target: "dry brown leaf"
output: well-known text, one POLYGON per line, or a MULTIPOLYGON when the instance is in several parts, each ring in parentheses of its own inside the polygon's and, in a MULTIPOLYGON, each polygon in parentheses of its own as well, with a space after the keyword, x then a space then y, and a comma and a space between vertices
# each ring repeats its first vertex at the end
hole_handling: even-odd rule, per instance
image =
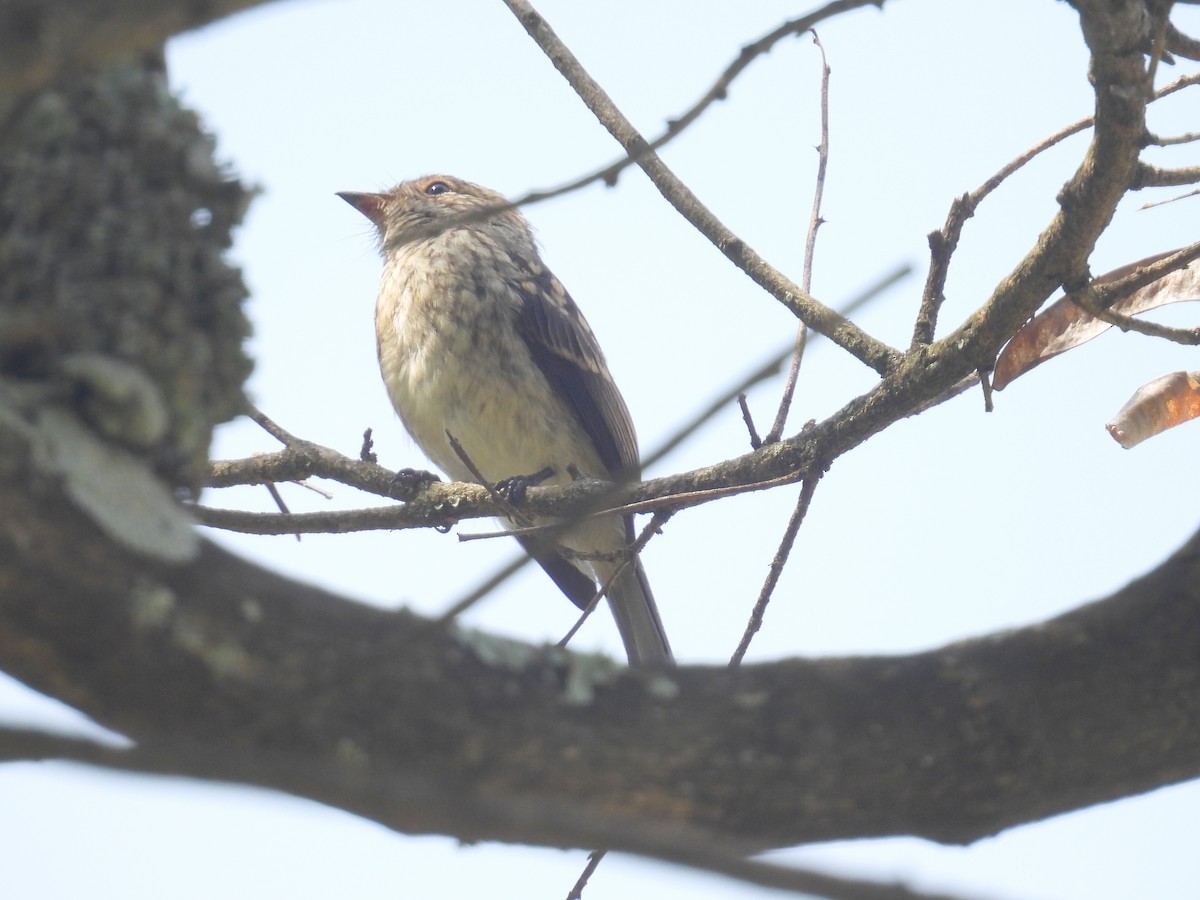
MULTIPOLYGON (((1025 324, 1010 341, 999 356, 992 378, 993 389, 1000 390, 1021 375, 1048 359, 1091 340, 1111 327, 1109 323, 1090 315, 1066 297, 1062 297, 1025 324)), ((1193 262, 1137 290, 1111 307, 1112 311, 1128 315, 1135 315, 1172 303, 1200 299, 1200 262, 1193 262)), ((1092 283, 1097 286, 1118 281, 1142 267, 1169 256, 1172 251, 1121 267, 1095 279, 1092 283)))
POLYGON ((1141 387, 1105 427, 1109 432, 1126 450, 1146 439, 1200 415, 1200 372, 1185 372, 1179 371, 1156 379, 1141 387))

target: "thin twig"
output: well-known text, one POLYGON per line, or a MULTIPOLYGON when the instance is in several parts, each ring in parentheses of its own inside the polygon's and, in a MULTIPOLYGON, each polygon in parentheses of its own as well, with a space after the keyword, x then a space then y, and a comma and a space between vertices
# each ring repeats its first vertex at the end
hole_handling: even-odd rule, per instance
POLYGON ((452 449, 470 473, 477 483, 484 487, 495 502, 505 510, 505 517, 523 525, 529 525, 533 522, 528 515, 515 507, 503 493, 494 484, 484 477, 462 445, 450 431, 446 430, 445 434, 452 449))
POLYGON ((605 850, 597 850, 589 853, 587 864, 565 900, 582 900, 582 893, 592 875, 607 853, 605 850))
POLYGON ((1150 56, 1148 67, 1148 80, 1151 85, 1154 83, 1156 74, 1168 41, 1169 15, 1171 7, 1170 3, 1160 5, 1152 4, 1147 4, 1147 11, 1157 18, 1154 24, 1150 56))
POLYGON ((668 202, 732 262, 810 327, 824 334, 856 358, 882 375, 890 371, 902 355, 897 350, 880 341, 814 298, 772 266, 706 208, 689 188, 653 153, 646 150, 647 142, 527 0, 503 0, 526 30, 593 113, 628 153, 639 157, 638 164, 668 202))
MULTIPOLYGON (((829 81, 831 72, 824 48, 814 30, 813 42, 820 52, 821 60, 820 103, 820 141, 818 147, 818 162, 812 206, 806 240, 801 285, 807 293, 811 290, 813 263, 817 233, 824 220, 820 213, 829 155, 829 81)), ((776 443, 782 436, 794 394, 806 344, 807 327, 802 320, 798 325, 791 365, 774 422, 763 443, 776 443)))
POLYGON ((1174 81, 1166 85, 1155 92, 1152 98, 1152 102, 1163 98, 1178 91, 1200 83, 1200 71, 1181 76, 1174 81))
MULTIPOLYGON (((943 300, 950 260, 959 244, 964 224, 986 197, 1033 158, 1076 134, 1096 124, 1096 116, 1090 115, 1059 130, 1042 140, 1008 163, 975 190, 954 200, 942 230, 930 235, 932 258, 916 326, 913 330, 912 347, 932 341, 937 322, 937 310, 943 300)), ((1155 91, 1151 101, 1159 100, 1176 92, 1200 83, 1200 72, 1194 72, 1179 78, 1155 91)))
POLYGON ((246 408, 246 413, 250 419, 260 426, 266 432, 286 446, 306 443, 284 429, 267 416, 253 404, 247 403, 246 408))
POLYGON ((1145 210, 1191 197, 1200 195, 1200 189, 1196 189, 1167 199, 1156 201, 1148 202, 1139 207, 1139 210, 1145 210))
POLYGON ((625 557, 617 568, 604 582, 589 601, 572 627, 557 644, 558 647, 565 647, 595 610, 603 598, 607 596, 611 587, 642 550, 653 536, 657 534, 674 513, 673 511, 656 511, 633 543, 626 552, 625 557))
POLYGON ((1200 345, 1200 328, 1178 328, 1140 319, 1103 307, 1097 300, 1095 291, 1089 288, 1071 294, 1070 300, 1087 314, 1110 324, 1124 331, 1131 331, 1166 340, 1185 346, 1193 346, 1200 345))
MULTIPOLYGON (((290 516, 291 512, 279 491, 276 482, 267 482, 264 486, 281 514, 290 516)), ((297 532, 293 534, 297 542, 302 542, 302 535, 297 532)))
MULTIPOLYGON (((1066 139, 1094 125, 1094 116, 1088 116, 1065 127, 1041 141, 1008 163, 975 190, 956 199, 952 205, 943 229, 930 235, 932 257, 921 307, 914 330, 912 347, 933 341, 938 308, 944 299, 944 288, 951 258, 957 248, 965 222, 973 215, 979 204, 1008 178, 1037 156, 1066 139)), ((1152 100, 1157 100, 1200 82, 1200 73, 1193 73, 1182 77, 1155 92, 1152 100)))
POLYGON ((835 0, 815 11, 782 24, 760 38, 743 47, 735 60, 726 67, 713 84, 698 101, 681 114, 668 120, 666 129, 657 137, 647 142, 640 151, 627 152, 624 156, 592 172, 555 187, 531 191, 511 202, 515 206, 527 206, 564 195, 598 182, 612 186, 625 169, 640 162, 644 154, 656 152, 688 129, 712 105, 727 98, 730 86, 755 60, 769 52, 782 40, 808 31, 825 20, 863 6, 881 6, 884 0, 835 0))
MULTIPOLYGON (((195 504, 188 504, 188 511, 202 524, 230 531, 263 535, 301 533, 342 533, 378 530, 398 530, 450 525, 467 518, 506 515, 506 511, 495 509, 477 499, 451 494, 451 503, 440 503, 436 497, 414 509, 414 504, 373 507, 356 510, 293 514, 289 516, 222 509, 195 504)), ((722 498, 794 483, 803 476, 797 471, 788 471, 780 475, 708 488, 668 491, 645 499, 614 506, 605 503, 604 499, 634 486, 605 483, 604 492, 589 497, 579 517, 652 512, 661 508, 684 509, 722 498)), ((539 534, 557 527, 558 522, 485 534, 463 535, 462 540, 539 534)), ((431 485, 431 489, 455 490, 452 484, 431 485)), ((368 492, 389 496, 386 491, 365 487, 368 492)), ((716 477, 710 469, 705 471, 710 480, 716 477)))
POLYGON ((931 260, 918 313, 915 320, 910 350, 929 345, 934 339, 939 311, 945 299, 945 283, 948 275, 950 260, 956 248, 965 222, 974 212, 974 206, 969 193, 954 200, 942 230, 933 232, 928 235, 931 260))
POLYGON ((1093 282, 1090 286, 1098 305, 1106 310, 1135 292, 1200 259, 1200 241, 1175 250, 1160 254, 1132 265, 1121 277, 1093 282))
MULTIPOLYGON (((298 443, 298 439, 283 429, 252 404, 247 403, 247 411, 250 418, 271 435, 289 447, 298 443)), ((263 484, 282 515, 292 515, 278 489, 276 482, 268 481, 263 484)), ((292 532, 297 542, 302 542, 302 535, 298 532, 292 532)))
MULTIPOLYGON (((652 451, 643 458, 643 468, 648 468, 658 462, 681 444, 712 418, 723 411, 742 394, 755 385, 777 374, 783 363, 793 354, 793 346, 789 344, 775 352, 760 365, 721 393, 690 418, 679 426, 652 451)), ((839 313, 848 318, 882 294, 886 290, 912 273, 912 266, 903 263, 887 273, 837 309, 839 313)), ((818 331, 810 334, 809 343, 820 340, 822 336, 818 331)))
POLYGON ((1179 135, 1175 135, 1166 137, 1157 135, 1150 135, 1147 139, 1147 144, 1162 147, 1180 145, 1200 141, 1200 132, 1188 132, 1179 135))
MULTIPOLYGON (((276 482, 266 482, 265 486, 280 512, 285 515, 290 515, 290 510, 278 490, 276 482)), ((296 536, 299 541, 300 536, 298 533, 296 536)))
POLYGON ((485 579, 477 586, 451 605, 433 621, 433 625, 438 627, 445 626, 479 602, 532 561, 532 557, 525 553, 511 560, 504 566, 485 579))
POLYGON ((994 411, 994 402, 993 400, 994 392, 990 376, 990 370, 986 369, 978 369, 976 374, 981 385, 982 389, 984 404, 984 411, 990 413, 994 411))
MULTIPOLYGON (((673 512, 715 500, 795 483, 803 478, 802 473, 790 472, 781 475, 746 483, 703 489, 672 492, 645 499, 613 506, 602 504, 577 516, 566 523, 556 521, 536 525, 460 535, 460 541, 490 540, 501 538, 543 536, 548 532, 577 522, 583 519, 654 512, 668 508, 673 512)), ((368 524, 363 530, 390 527, 380 520, 368 524)))
POLYGON ((359 455, 361 461, 375 464, 379 463, 377 455, 374 451, 373 429, 369 427, 364 430, 359 455))
POLYGON ((759 449, 763 443, 755 425, 752 412, 749 407, 746 393, 739 393, 737 397, 737 402, 745 425, 748 433, 751 448, 755 450, 759 449))
POLYGON ((734 668, 740 665, 754 636, 761 627, 767 606, 792 549, 800 526, 804 519, 820 476, 815 474, 810 474, 804 479, 800 495, 758 598, 753 609, 744 633, 730 660, 729 667, 734 668))

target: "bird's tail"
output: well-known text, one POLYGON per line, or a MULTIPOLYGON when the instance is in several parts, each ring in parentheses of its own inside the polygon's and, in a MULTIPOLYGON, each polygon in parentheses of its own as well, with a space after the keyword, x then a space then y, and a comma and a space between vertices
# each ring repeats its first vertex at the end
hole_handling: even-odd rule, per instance
POLYGON ((626 565, 608 590, 608 601, 627 653, 629 663, 634 666, 657 667, 674 665, 674 658, 654 598, 640 560, 635 557, 626 565))

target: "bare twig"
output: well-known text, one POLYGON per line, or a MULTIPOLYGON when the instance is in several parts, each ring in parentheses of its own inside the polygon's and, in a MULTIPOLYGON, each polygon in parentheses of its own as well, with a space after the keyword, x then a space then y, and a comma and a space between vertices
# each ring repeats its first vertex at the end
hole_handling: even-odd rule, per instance
POLYGON ((1173 169, 1162 168, 1141 162, 1131 189, 1138 190, 1150 187, 1167 187, 1188 185, 1200 182, 1200 166, 1196 166, 1173 169))
POLYGON ((610 185, 615 184, 620 174, 630 166, 639 163, 644 153, 657 151, 683 133, 714 103, 726 99, 730 86, 755 60, 769 52, 783 39, 809 31, 819 23, 848 11, 865 6, 882 6, 885 0, 834 0, 819 9, 798 18, 785 22, 760 38, 743 47, 735 60, 726 67, 713 84, 698 101, 680 115, 668 120, 666 129, 657 137, 647 142, 640 152, 628 152, 621 158, 597 170, 555 187, 531 191, 513 201, 513 206, 526 206, 564 195, 598 182, 610 185))
MULTIPOLYGON (((727 408, 730 403, 734 402, 751 387, 777 374, 783 364, 793 353, 793 345, 789 344, 775 352, 760 365, 721 393, 681 425, 657 447, 643 458, 643 467, 647 469, 669 454, 712 418, 727 408)), ((849 317, 860 310, 890 287, 912 273, 912 267, 907 264, 902 264, 889 272, 838 308, 840 314, 849 317)), ((810 343, 823 337, 816 331, 809 338, 810 343)))
POLYGON ((484 487, 492 498, 505 512, 505 517, 522 525, 531 525, 532 521, 529 516, 522 511, 517 509, 501 491, 494 484, 484 477, 462 445, 452 433, 447 430, 445 434, 452 449, 470 473, 477 483, 484 487))
POLYGON ((597 850, 589 853, 587 865, 568 894, 566 900, 582 900, 582 893, 592 875, 608 852, 604 850, 597 850))
POLYGON ((1148 202, 1139 207, 1140 210, 1145 210, 1171 203, 1181 200, 1200 195, 1200 188, 1183 194, 1168 198, 1163 200, 1148 202))
POLYGON ((1189 132, 1183 134, 1166 137, 1157 135, 1150 135, 1147 139, 1147 144, 1155 146, 1169 146, 1180 145, 1200 141, 1200 132, 1189 132))
MULTIPOLYGON (((203 479, 204 486, 216 488, 284 482, 300 483, 311 476, 324 477, 381 497, 409 501, 420 495, 425 485, 406 487, 395 480, 396 473, 375 463, 352 459, 321 445, 294 437, 272 423, 276 436, 285 435, 288 442, 286 449, 272 453, 255 454, 245 459, 212 461, 203 479)), ((203 518, 204 506, 190 506, 203 518)), ((263 414, 254 412, 269 422, 263 414)), ((222 523, 218 527, 230 527, 222 523)))
POLYGON ((1071 300, 1085 312, 1124 331, 1132 331, 1149 336, 1163 339, 1186 346, 1200 346, 1200 328, 1177 328, 1137 318, 1105 308, 1097 302, 1095 290, 1085 289, 1071 294, 1071 300))
MULTIPOLYGON (((284 500, 275 482, 268 482, 264 485, 282 515, 290 515, 290 510, 284 500)), ((298 543, 302 541, 302 537, 300 533, 293 533, 298 543)))
POLYGON ((1181 90, 1200 83, 1200 72, 1195 72, 1180 77, 1155 92, 1152 100, 1156 101, 1181 90))
POLYGON ((667 200, 733 263, 813 329, 824 334, 852 355, 881 374, 888 372, 900 358, 899 352, 873 337, 813 297, 773 267, 727 227, 693 194, 655 154, 646 150, 646 141, 527 0, 503 0, 583 101, 630 155, 638 157, 638 164, 667 200))
MULTIPOLYGON (((194 504, 187 508, 201 524, 237 532, 263 535, 301 533, 343 533, 377 530, 397 530, 452 525, 464 519, 508 515, 508 509, 499 507, 483 486, 454 482, 429 484, 421 493, 419 500, 399 505, 352 510, 282 515, 221 509, 194 504)), ((762 490, 799 481, 803 474, 793 471, 762 478, 728 481, 726 473, 741 469, 744 457, 692 472, 627 485, 602 482, 547 487, 530 494, 527 502, 538 516, 602 516, 687 508, 725 497, 762 490), (710 486, 672 490, 671 485, 704 484, 710 486), (612 504, 631 495, 642 495, 644 499, 612 504)), ((463 540, 539 534, 559 526, 555 523, 510 529, 481 535, 463 536, 463 540)), ((370 493, 395 499, 386 486, 363 486, 370 493)), ((364 464, 344 459, 348 471, 364 464)))
POLYGON ((747 395, 744 392, 737 395, 737 401, 745 426, 747 430, 751 448, 757 450, 762 446, 763 442, 758 432, 753 419, 753 414, 749 407, 747 395))
POLYGON ((770 430, 760 443, 775 443, 781 438, 791 404, 793 399, 806 346, 808 330, 804 323, 800 322, 797 327, 789 370, 775 419, 770 430))
POLYGON ((369 427, 364 430, 362 438, 362 443, 359 454, 359 459, 364 462, 374 463, 378 463, 378 457, 374 450, 373 429, 369 427))
POLYGON ((255 406, 247 403, 247 416, 265 431, 285 446, 289 446, 307 443, 280 426, 255 406))
POLYGON ((1097 305, 1105 310, 1136 291, 1147 286, 1169 274, 1185 267, 1200 258, 1200 242, 1196 242, 1177 250, 1164 254, 1134 268, 1122 277, 1090 286, 1097 305))
POLYGON ((952 255, 957 246, 965 221, 975 212, 970 193, 954 199, 943 230, 932 232, 928 235, 931 260, 918 314, 915 321, 910 350, 930 344, 935 336, 938 313, 945 298, 944 290, 952 255))
POLYGON ((913 335, 912 348, 931 343, 935 335, 938 311, 944 299, 944 290, 951 259, 957 248, 965 222, 973 216, 978 205, 1005 180, 1038 155, 1071 136, 1091 127, 1094 121, 1093 117, 1087 117, 1069 125, 1035 145, 1007 164, 975 190, 956 198, 951 205, 946 222, 940 232, 934 232, 929 235, 931 262, 913 335))
MULTIPOLYGON (((248 404, 248 415, 253 421, 278 440, 288 446, 305 443, 282 428, 252 404, 248 404)), ((289 516, 291 512, 279 491, 275 481, 266 481, 262 483, 282 515, 289 516)), ((294 482, 331 500, 331 495, 312 486, 302 480, 294 482)), ((294 536, 298 543, 302 541, 302 534, 294 531, 294 536)))
MULTIPOLYGON (((1069 137, 1095 126, 1095 116, 1089 116, 1067 126, 1036 144, 1004 166, 975 190, 956 199, 952 205, 943 229, 930 235, 932 258, 921 307, 914 330, 913 347, 933 341, 936 324, 936 312, 944 298, 944 288, 951 258, 958 245, 965 222, 973 215, 978 205, 1008 178, 1037 156, 1069 137)), ((1183 89, 1200 83, 1200 73, 1192 73, 1177 79, 1155 92, 1151 100, 1158 100, 1183 89)))
MULTIPOLYGON (((806 292, 811 290, 812 270, 817 232, 822 223, 821 206, 829 154, 829 84, 830 70, 824 48, 814 30, 813 42, 820 52, 821 59, 820 104, 820 141, 818 147, 818 162, 811 213, 807 232, 801 285, 806 292)), ((783 433, 795 390, 806 344, 807 327, 802 320, 798 326, 790 369, 773 425, 764 440, 765 443, 776 443, 783 433)))
POLYGON ((792 549, 796 536, 811 503, 812 497, 820 476, 816 474, 810 474, 804 480, 798 500, 758 598, 752 612, 744 633, 733 654, 729 666, 733 668, 740 665, 754 636, 761 627, 767 606, 792 549))
POLYGON ((1164 4, 1148 4, 1146 8, 1156 19, 1153 28, 1153 34, 1148 69, 1149 83, 1153 84, 1166 47, 1168 38, 1170 3, 1164 4))
POLYGON ((434 621, 435 626, 443 626, 449 623, 479 602, 532 561, 532 557, 522 554, 483 580, 478 586, 453 603, 439 616, 434 621))
POLYGON ((600 602, 608 593, 612 585, 632 561, 644 548, 649 541, 673 515, 675 511, 660 511, 655 513, 628 550, 622 563, 606 580, 596 592, 581 613, 572 627, 557 644, 558 647, 565 647, 595 610, 600 602))
POLYGON ((990 413, 994 411, 994 400, 993 402, 994 391, 989 373, 990 370, 981 369, 976 372, 982 390, 984 405, 984 411, 990 413))

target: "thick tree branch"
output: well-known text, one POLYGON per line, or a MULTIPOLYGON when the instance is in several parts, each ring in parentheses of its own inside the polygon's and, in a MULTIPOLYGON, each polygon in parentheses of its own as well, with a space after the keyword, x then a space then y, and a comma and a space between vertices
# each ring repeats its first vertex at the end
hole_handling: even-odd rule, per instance
MULTIPOLYGON (((532 816, 547 822, 557 820, 567 825, 587 816, 589 829, 596 833, 622 837, 625 843, 641 847, 642 854, 734 878, 743 882, 837 900, 961 900, 952 896, 911 890, 905 886, 830 875, 815 871, 749 860, 736 843, 723 842, 689 829, 609 815, 594 808, 582 809, 566 804, 556 807, 540 803, 531 809, 518 800, 503 804, 499 798, 461 798, 460 812, 500 822, 520 822, 532 816)), ((261 784, 297 778, 330 785, 330 791, 344 795, 361 793, 364 785, 324 766, 307 765, 288 754, 242 751, 216 768, 213 761, 230 754, 226 746, 205 744, 196 741, 147 743, 129 750, 40 732, 0 727, 0 760, 70 760, 127 772, 228 780, 240 769, 242 783, 261 784)), ((394 777, 384 789, 393 802, 429 803, 432 792, 427 785, 394 777)))
POLYGON ((959 843, 1021 822, 1200 775, 1200 634, 1194 626, 1200 595, 1200 536, 1157 570, 1112 597, 1036 627, 906 657, 784 661, 734 670, 690 668, 668 673, 632 672, 595 658, 433 627, 417 617, 368 608, 257 569, 206 543, 185 563, 149 559, 125 547, 81 513, 27 453, 37 437, 25 425, 4 431, 5 459, 27 459, 33 470, 5 469, 0 504, 29 524, 31 539, 6 532, 0 539, 0 567, 8 578, 0 603, 0 655, 10 673, 149 747, 200 742, 209 777, 258 783, 339 806, 401 830, 556 845, 603 846, 651 853, 606 816, 732 840, 738 851, 853 835, 908 833, 959 843), (592 828, 580 809, 595 809, 605 824, 592 828))
POLYGON ((30 91, 62 74, 75 73, 87 67, 120 60, 147 51, 157 51, 170 36, 209 23, 243 9, 262 4, 267 0, 207 0, 201 3, 186 0, 82 0, 10 0, 0 6, 0 94, 30 91))

